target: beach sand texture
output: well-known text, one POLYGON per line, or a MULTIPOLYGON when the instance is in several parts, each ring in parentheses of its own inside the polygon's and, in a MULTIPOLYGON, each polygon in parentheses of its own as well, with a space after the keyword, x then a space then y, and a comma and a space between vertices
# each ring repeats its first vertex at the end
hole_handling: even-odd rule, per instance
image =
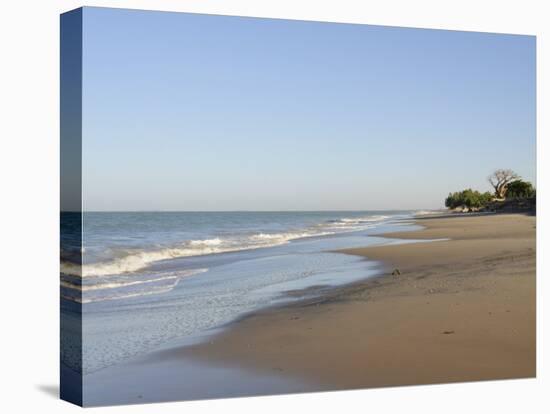
POLYGON ((319 390, 425 384, 530 377, 536 376, 536 254, 535 250, 536 218, 528 215, 511 214, 418 219, 424 230, 383 235, 403 239, 446 239, 450 240, 354 249, 342 251, 385 263, 384 275, 329 292, 321 299, 255 313, 236 323, 208 343, 180 349, 178 353, 210 361, 310 380, 321 385, 319 390), (399 269, 399 275, 392 275, 393 269, 399 269))

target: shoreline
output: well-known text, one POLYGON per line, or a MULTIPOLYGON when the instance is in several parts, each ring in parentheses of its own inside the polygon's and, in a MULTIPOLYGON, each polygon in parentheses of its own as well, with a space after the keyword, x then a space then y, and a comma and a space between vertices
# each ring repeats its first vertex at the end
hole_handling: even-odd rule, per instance
POLYGON ((518 214, 493 214, 489 215, 426 216, 415 218, 415 223, 424 226, 422 230, 381 234, 387 238, 427 240, 445 238, 450 240, 429 242, 431 253, 426 253, 426 243, 396 244, 344 250, 339 252, 361 256, 384 263, 381 275, 326 291, 319 297, 270 308, 241 317, 206 343, 163 352, 166 358, 190 357, 259 372, 272 372, 315 382, 319 391, 341 389, 533 377, 536 371, 535 324, 535 217, 518 214), (390 275, 393 268, 400 269, 401 276, 390 275))

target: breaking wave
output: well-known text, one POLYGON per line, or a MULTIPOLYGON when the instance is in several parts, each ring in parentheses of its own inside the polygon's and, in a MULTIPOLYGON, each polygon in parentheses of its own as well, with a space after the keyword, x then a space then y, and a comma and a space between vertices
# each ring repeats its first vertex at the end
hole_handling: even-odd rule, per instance
POLYGON ((124 256, 104 262, 85 264, 81 266, 77 264, 65 261, 61 263, 61 272, 65 274, 84 277, 95 277, 128 273, 141 270, 158 261, 177 258, 230 252, 275 246, 286 243, 291 240, 308 237, 321 236, 331 234, 331 232, 305 232, 303 233, 257 234, 243 239, 231 239, 223 240, 219 238, 184 242, 181 246, 154 250, 126 251, 124 256))
POLYGON ((124 276, 105 278, 81 279, 73 280, 70 276, 62 275, 60 283, 62 291, 61 296, 65 299, 80 303, 88 303, 108 300, 121 299, 168 292, 176 287, 181 279, 209 271, 205 268, 201 268, 170 272, 165 272, 158 274, 146 274, 133 275, 133 277, 124 276))
POLYGON ((302 230, 277 233, 260 233, 244 236, 222 238, 218 237, 207 239, 189 240, 177 245, 157 249, 137 250, 119 250, 116 258, 104 261, 80 265, 70 261, 62 260, 61 265, 61 273, 84 278, 91 277, 99 277, 111 275, 119 275, 139 271, 146 268, 155 262, 170 259, 230 252, 270 247, 284 244, 297 239, 326 236, 332 234, 359 230, 371 227, 374 223, 386 220, 390 216, 378 215, 358 218, 344 218, 336 220, 330 220, 302 230))

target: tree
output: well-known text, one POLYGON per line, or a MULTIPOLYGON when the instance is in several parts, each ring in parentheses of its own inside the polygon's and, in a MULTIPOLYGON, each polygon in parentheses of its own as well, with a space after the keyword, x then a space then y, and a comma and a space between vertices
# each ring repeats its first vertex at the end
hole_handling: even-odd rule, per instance
POLYGON ((496 199, 502 200, 505 198, 508 185, 512 182, 520 179, 519 175, 513 171, 509 169, 498 169, 491 174, 488 178, 489 183, 491 184, 494 189, 494 194, 496 199))
POLYGON ((517 180, 508 184, 506 194, 506 198, 531 198, 535 196, 535 190, 532 184, 528 182, 521 180, 517 180))
POLYGON ((478 209, 484 207, 490 203, 492 196, 489 192, 481 193, 477 191, 471 189, 467 189, 462 191, 449 194, 445 201, 445 206, 452 209, 459 207, 463 208, 474 209, 478 209))

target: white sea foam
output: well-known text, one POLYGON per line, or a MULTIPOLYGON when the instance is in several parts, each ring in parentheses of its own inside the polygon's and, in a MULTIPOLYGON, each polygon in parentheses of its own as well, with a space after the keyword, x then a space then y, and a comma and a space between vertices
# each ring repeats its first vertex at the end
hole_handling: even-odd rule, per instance
POLYGON ((151 279, 110 282, 87 285, 78 285, 61 279, 61 286, 71 289, 84 292, 89 291, 108 289, 120 288, 138 285, 158 283, 159 282, 170 280, 176 281, 182 278, 206 272, 208 269, 202 268, 204 269, 195 269, 170 273, 169 275, 151 279))
POLYGON ((193 240, 188 243, 192 246, 217 246, 223 243, 222 239, 218 238, 213 238, 215 239, 197 240, 193 240))
POLYGON ((68 282, 63 280, 60 282, 61 286, 71 289, 81 291, 83 292, 88 291, 108 289, 118 288, 131 286, 158 282, 164 280, 173 280, 178 279, 174 276, 169 277, 165 277, 147 280, 134 281, 130 282, 116 282, 99 284, 89 285, 79 285, 68 282))
POLYGON ((133 293, 120 294, 116 295, 103 296, 99 298, 88 298, 84 297, 80 298, 76 297, 72 297, 68 295, 61 295, 62 298, 75 302, 84 304, 88 303, 105 301, 130 298, 165 293, 170 291, 177 285, 177 281, 174 285, 169 287, 165 287, 144 291, 133 293))
POLYGON ((164 260, 194 256, 198 256, 277 246, 298 239, 324 236, 342 232, 347 232, 367 229, 377 222, 385 220, 389 216, 377 215, 354 218, 344 218, 315 226, 303 230, 278 233, 259 233, 247 236, 223 238, 219 237, 208 239, 186 241, 181 244, 155 250, 135 250, 123 252, 122 257, 95 263, 88 263, 81 266, 67 261, 61 262, 61 273, 81 277, 97 277, 123 274, 138 271, 147 267, 156 262, 164 260))
POLYGON ((136 297, 169 292, 176 287, 181 279, 209 271, 205 268, 199 269, 192 269, 181 271, 163 273, 164 276, 156 277, 149 279, 99 283, 90 285, 80 285, 74 284, 62 279, 61 286, 69 290, 64 291, 61 296, 65 299, 80 303, 88 303, 127 298, 136 297), (83 293, 74 295, 68 294, 70 291, 83 293))
POLYGON ((126 256, 111 260, 97 263, 83 264, 82 266, 69 262, 61 262, 61 272, 70 275, 85 277, 93 277, 122 274, 133 272, 143 269, 155 262, 163 260, 184 257, 217 253, 227 251, 236 250, 234 249, 226 249, 214 246, 207 245, 198 247, 185 244, 181 247, 174 247, 150 251, 146 250, 128 252, 126 256))
POLYGON ((61 262, 61 272, 70 275, 86 277, 95 277, 128 273, 140 270, 158 261, 169 259, 229 252, 275 246, 286 243, 291 240, 307 237, 319 236, 331 234, 330 232, 318 232, 316 233, 297 233, 263 234, 254 235, 242 240, 224 240, 220 239, 200 240, 194 240, 183 244, 179 247, 172 247, 156 250, 147 250, 128 252, 126 256, 104 262, 85 264, 81 266, 70 262, 61 262))
POLYGON ((389 218, 390 216, 378 215, 376 216, 371 216, 351 218, 344 218, 332 221, 328 223, 321 225, 335 232, 349 232, 369 229, 374 226, 379 222, 383 221, 389 218))
POLYGON ((285 233, 273 233, 275 234, 263 233, 257 234, 250 237, 251 240, 256 242, 263 243, 261 247, 275 245, 275 244, 287 242, 293 240, 310 237, 318 237, 327 235, 334 234, 334 232, 325 231, 317 232, 309 231, 311 232, 303 232, 297 233, 293 232, 285 233))
POLYGON ((440 214, 444 211, 440 210, 420 210, 414 213, 415 216, 420 216, 438 214, 440 214))
POLYGON ((376 216, 370 216, 358 218, 344 218, 339 220, 340 222, 345 223, 362 223, 375 222, 382 221, 390 217, 382 215, 378 215, 376 216))

